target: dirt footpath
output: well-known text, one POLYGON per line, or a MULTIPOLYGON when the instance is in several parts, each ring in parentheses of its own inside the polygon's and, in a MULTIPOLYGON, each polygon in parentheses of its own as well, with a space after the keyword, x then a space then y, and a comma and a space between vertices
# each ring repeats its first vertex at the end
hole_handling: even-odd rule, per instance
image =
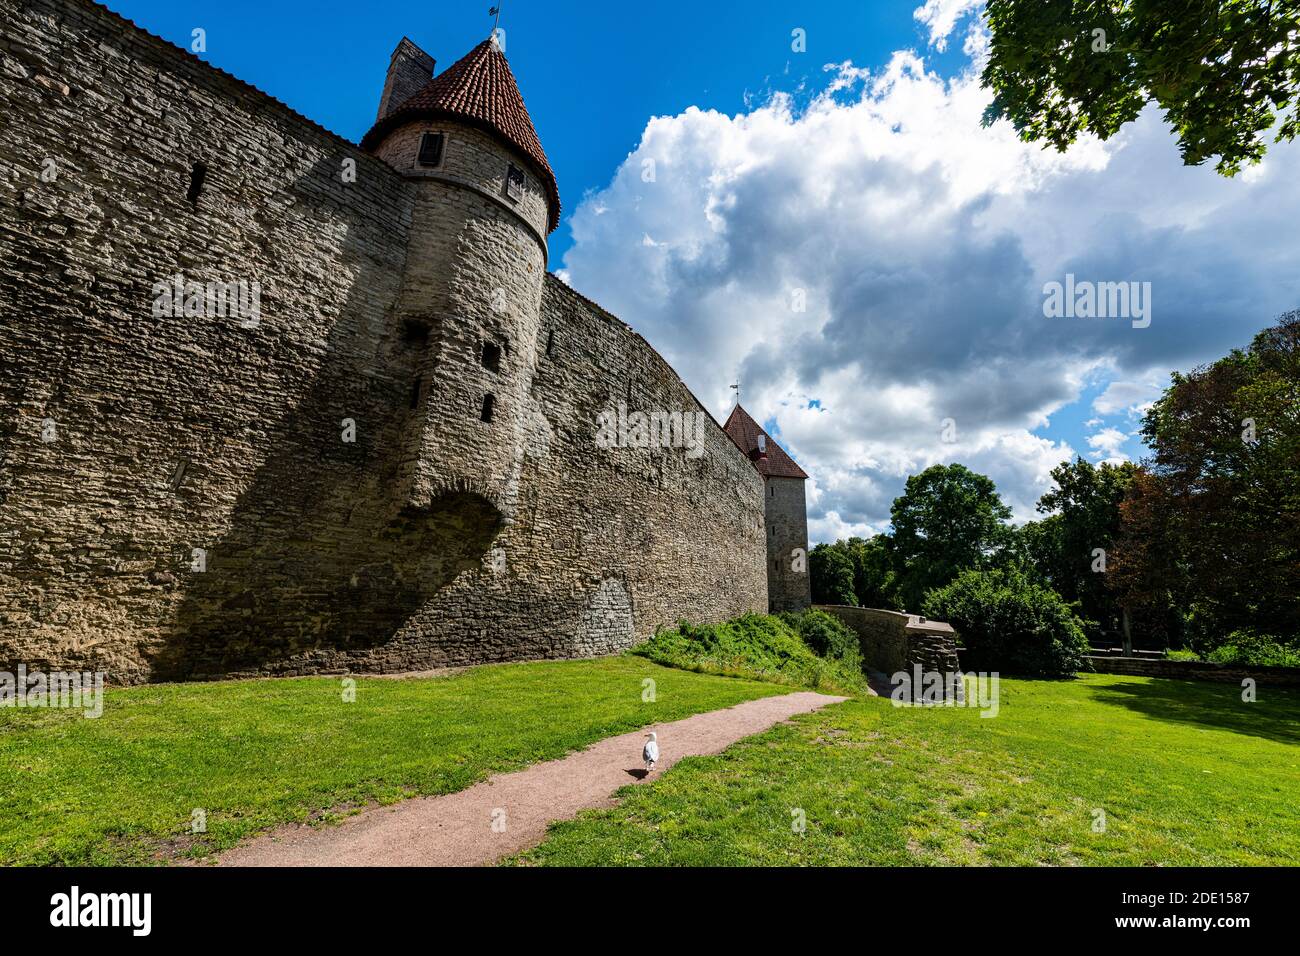
POLYGON ((646 732, 658 734, 661 761, 647 779, 653 780, 684 756, 716 754, 735 742, 796 715, 847 699, 804 691, 756 700, 599 741, 584 751, 488 779, 465 790, 441 796, 410 799, 390 807, 366 811, 335 826, 317 828, 304 825, 282 827, 220 856, 221 866, 481 866, 540 843, 550 822, 574 817, 581 809, 614 806, 614 791, 645 778, 641 754, 646 732))

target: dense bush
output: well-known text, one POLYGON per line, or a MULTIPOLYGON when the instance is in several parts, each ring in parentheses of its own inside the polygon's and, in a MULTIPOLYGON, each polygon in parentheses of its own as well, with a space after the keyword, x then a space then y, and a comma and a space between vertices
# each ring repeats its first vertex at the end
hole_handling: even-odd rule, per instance
POLYGON ((1014 571, 964 571, 951 584, 930 591, 923 603, 923 612, 928 617, 949 622, 961 634, 963 669, 1001 672, 1034 677, 1068 677, 1087 667, 1088 644, 1080 623, 1064 600, 1051 589, 1030 582, 1014 571))
POLYGON ((1196 651, 1188 649, 1176 650, 1167 649, 1165 652, 1166 659, 1173 661, 1200 661, 1202 658, 1196 651))
POLYGON ((721 624, 713 625, 693 625, 683 621, 674 629, 660 628, 650 640, 633 649, 633 653, 664 665, 693 671, 756 679, 822 690, 859 693, 865 688, 865 679, 858 664, 848 660, 819 657, 792 627, 779 617, 751 614, 721 624))
POLYGON ((861 645, 857 634, 831 615, 819 610, 810 609, 802 612, 783 612, 779 616, 782 621, 793 629, 819 657, 841 661, 858 671, 862 669, 861 645))
POLYGON ((1207 655, 1206 659, 1214 663, 1255 666, 1275 666, 1300 667, 1300 649, 1283 643, 1275 637, 1241 629, 1229 635, 1225 642, 1207 655))

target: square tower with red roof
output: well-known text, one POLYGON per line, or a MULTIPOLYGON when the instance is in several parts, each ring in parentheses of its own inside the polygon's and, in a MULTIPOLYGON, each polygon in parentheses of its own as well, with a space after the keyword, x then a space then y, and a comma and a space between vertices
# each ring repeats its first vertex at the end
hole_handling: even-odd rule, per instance
POLYGON ((804 481, 809 477, 800 467, 738 403, 727 420, 723 428, 739 448, 751 461, 764 479, 769 611, 803 610, 811 605, 810 578, 807 569, 807 519, 804 481))

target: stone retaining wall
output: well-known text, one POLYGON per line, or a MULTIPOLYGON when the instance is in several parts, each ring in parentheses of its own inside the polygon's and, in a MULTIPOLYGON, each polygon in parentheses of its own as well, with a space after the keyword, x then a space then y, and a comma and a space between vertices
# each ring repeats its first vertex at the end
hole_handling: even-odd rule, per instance
POLYGON ((817 609, 833 615, 859 635, 865 668, 868 672, 890 675, 921 665, 922 670, 943 673, 956 672, 959 668, 955 631, 946 623, 926 620, 917 615, 887 610, 835 605, 815 605, 817 609))
POLYGON ((1300 686, 1300 668, 1238 666, 1197 661, 1184 661, 1103 656, 1091 656, 1087 658, 1097 673, 1222 682, 1238 684, 1248 677, 1260 685, 1285 686, 1293 687, 1300 686))

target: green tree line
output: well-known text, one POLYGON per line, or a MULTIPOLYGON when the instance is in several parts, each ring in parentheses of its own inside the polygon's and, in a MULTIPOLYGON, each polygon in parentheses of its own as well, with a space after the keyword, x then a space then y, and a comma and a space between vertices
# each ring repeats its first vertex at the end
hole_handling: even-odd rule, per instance
POLYGON ((1182 649, 1212 658, 1226 648, 1266 647, 1271 661, 1291 663, 1300 645, 1300 312, 1293 312, 1256 336, 1250 346, 1185 374, 1178 374, 1145 416, 1141 433, 1151 453, 1141 464, 1093 464, 1080 457, 1052 470, 1053 487, 1036 504, 1042 517, 1016 527, 992 480, 959 464, 938 464, 908 478, 903 494, 893 502, 889 532, 820 544, 810 552, 813 602, 916 611, 997 600, 1007 609, 1007 592, 1032 593, 1040 614, 1057 621, 1060 611, 1041 602, 1058 600, 1091 643, 1115 644, 1130 636, 1142 646, 1182 649))

